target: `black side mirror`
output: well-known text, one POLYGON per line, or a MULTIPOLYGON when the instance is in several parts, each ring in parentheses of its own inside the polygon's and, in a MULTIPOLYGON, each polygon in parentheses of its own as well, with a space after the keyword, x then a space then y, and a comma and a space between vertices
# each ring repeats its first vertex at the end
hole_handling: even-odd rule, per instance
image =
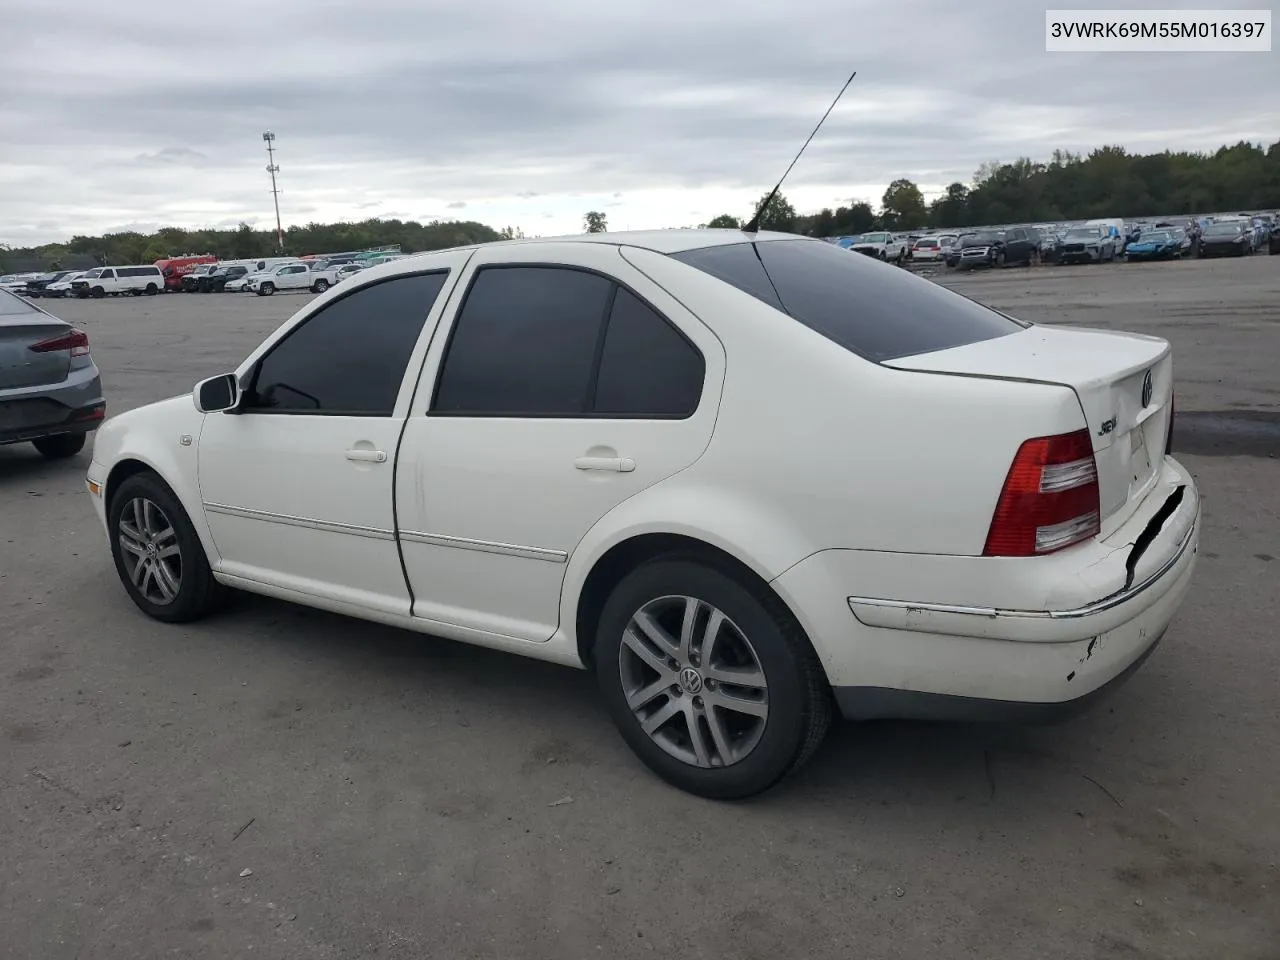
POLYGON ((225 374, 204 380, 197 384, 193 392, 193 401, 196 409, 203 413, 223 412, 235 409, 241 400, 239 384, 235 374, 225 374))

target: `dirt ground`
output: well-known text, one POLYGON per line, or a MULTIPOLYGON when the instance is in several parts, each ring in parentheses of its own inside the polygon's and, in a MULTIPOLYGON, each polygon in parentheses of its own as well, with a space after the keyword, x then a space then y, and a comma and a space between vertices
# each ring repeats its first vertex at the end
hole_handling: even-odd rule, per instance
MULTIPOLYGON (((1177 453, 1197 476, 1207 502, 1196 586, 1158 651, 1118 694, 1079 719, 1048 728, 879 723, 839 726, 811 766, 776 792, 740 805, 704 802, 667 788, 644 770, 613 731, 586 674, 246 596, 206 623, 172 628, 143 618, 119 587, 82 481, 88 457, 47 465, 27 444, 0 450, 0 957, 421 958, 513 957, 952 958, 967 957, 1277 960, 1280 951, 1280 423, 1280 256, 1245 260, 1009 270, 938 278, 968 295, 1033 321, 1133 329, 1172 340, 1177 374, 1177 453)), ((54 311, 88 330, 114 413, 188 390, 197 379, 228 370, 307 297, 173 296, 53 304, 54 311)))

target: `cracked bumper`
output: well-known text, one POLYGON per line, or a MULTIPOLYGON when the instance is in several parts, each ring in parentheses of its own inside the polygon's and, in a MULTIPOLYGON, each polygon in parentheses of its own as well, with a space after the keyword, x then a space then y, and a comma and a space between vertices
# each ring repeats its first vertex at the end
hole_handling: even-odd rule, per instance
POLYGON ((1134 516, 1105 540, 1045 557, 1018 559, 900 555, 862 551, 822 551, 774 581, 810 634, 845 716, 861 718, 896 716, 925 718, 1006 716, 1069 710, 1131 673, 1162 636, 1189 589, 1196 561, 1200 529, 1200 501, 1193 480, 1173 459, 1166 459, 1160 480, 1134 516), (1136 558, 1133 543, 1154 524, 1159 528, 1136 558), (1173 509, 1160 513, 1180 487, 1183 494, 1173 509))

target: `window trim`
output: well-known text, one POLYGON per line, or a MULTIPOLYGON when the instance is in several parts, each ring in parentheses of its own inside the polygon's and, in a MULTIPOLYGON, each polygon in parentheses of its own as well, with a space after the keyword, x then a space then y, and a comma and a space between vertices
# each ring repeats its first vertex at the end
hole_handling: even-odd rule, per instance
MULTIPOLYGON (((370 413, 366 411, 324 410, 286 410, 247 406, 247 398, 257 393, 257 383, 262 364, 278 349, 315 318, 333 306, 366 290, 400 279, 422 276, 443 275, 444 279, 436 300, 443 293, 452 268, 438 268, 406 272, 387 277, 344 291, 313 311, 293 326, 256 359, 246 376, 242 396, 246 399, 233 411, 227 411, 239 415, 262 415, 363 418, 384 420, 394 418, 395 402, 387 413, 370 413)), ((432 300, 424 317, 419 340, 437 302, 432 300)), ((408 361, 405 372, 402 376, 401 388, 408 373, 408 361)))
POLYGON ((661 310, 629 284, 615 276, 595 268, 580 265, 538 260, 534 261, 514 261, 478 265, 473 271, 463 295, 453 315, 449 330, 436 367, 431 395, 424 417, 483 419, 550 420, 676 421, 691 419, 701 409, 706 393, 708 364, 705 354, 691 338, 661 310), (569 270, 597 276, 612 284, 604 305, 584 403, 594 407, 602 359, 613 308, 619 289, 624 289, 655 314, 689 346, 700 359, 703 369, 703 382, 695 404, 688 412, 676 414, 649 414, 625 416, 588 410, 569 413, 556 412, 534 413, 523 411, 444 411, 437 409, 440 388, 456 333, 470 296, 482 272, 489 270, 515 269, 534 268, 569 270))

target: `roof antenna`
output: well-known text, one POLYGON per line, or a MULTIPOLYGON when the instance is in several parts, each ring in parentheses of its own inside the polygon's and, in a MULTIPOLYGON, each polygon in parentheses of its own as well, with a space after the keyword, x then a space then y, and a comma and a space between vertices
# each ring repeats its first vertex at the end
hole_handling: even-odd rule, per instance
POLYGON ((741 228, 742 232, 754 234, 759 231, 760 218, 778 193, 783 183, 805 150, 856 76, 855 70, 846 81, 833 101, 786 170, 777 184, 759 207, 749 222, 741 228))

